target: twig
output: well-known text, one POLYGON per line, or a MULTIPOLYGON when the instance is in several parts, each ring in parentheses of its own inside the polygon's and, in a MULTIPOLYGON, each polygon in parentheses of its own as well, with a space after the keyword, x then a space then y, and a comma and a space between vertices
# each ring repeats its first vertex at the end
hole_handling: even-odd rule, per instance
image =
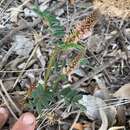
POLYGON ((74 89, 78 88, 79 87, 81 83, 85 82, 85 81, 90 79, 94 77, 96 75, 101 72, 105 69, 109 67, 113 64, 120 59, 121 59, 121 57, 117 57, 117 58, 113 60, 105 65, 101 65, 99 68, 95 69, 95 72, 91 73, 90 73, 86 76, 77 82, 71 85, 74 89))
POLYGON ((112 127, 107 130, 117 130, 121 129, 126 130, 125 126, 114 126, 116 127, 112 127))
MULTIPOLYGON (((28 69, 24 70, 4 70, 6 71, 2 70, 0 72, 1 73, 15 73, 28 72, 38 72, 43 70, 43 68, 38 68, 40 69, 30 69, 26 70, 28 69)), ((46 69, 46 68, 45 67, 45 69, 46 69)))
MULTIPOLYGON (((111 79, 106 69, 103 70, 103 71, 105 75, 106 75, 109 82, 111 82, 111 79)), ((90 51, 90 52, 95 59, 98 64, 101 65, 100 61, 98 59, 94 54, 94 53, 90 51)))
POLYGON ((123 48, 123 49, 125 52, 127 59, 128 61, 129 59, 129 54, 126 44, 125 45, 126 39, 125 40, 124 36, 121 30, 119 30, 120 37, 120 41, 122 42, 120 42, 123 48))
POLYGON ((38 47, 40 43, 43 39, 42 37, 41 39, 36 42, 36 45, 31 54, 25 65, 25 66, 20 74, 16 80, 13 86, 13 90, 14 89, 20 79, 24 72, 24 71, 32 58, 38 47))
MULTIPOLYGON (((10 0, 9 2, 8 0, 8 4, 7 2, 4 8, 4 9, 1 10, 0 13, 3 14, 7 8, 8 8, 10 4, 13 4, 11 3, 15 0, 10 0)), ((3 4, 1 0, 0 6, 3 4)), ((4 2, 5 0, 2 1, 4 2)))
POLYGON ((79 110, 74 121, 70 129, 68 130, 72 130, 75 124, 78 120, 80 115, 80 111, 79 110))
POLYGON ((13 35, 17 33, 19 31, 24 29, 28 29, 33 27, 37 25, 37 24, 41 22, 41 20, 40 19, 36 19, 33 23, 24 23, 22 24, 18 27, 17 27, 8 34, 3 38, 0 40, 0 47, 4 45, 5 42, 11 39, 13 35))
POLYGON ((0 84, 1 88, 7 97, 10 102, 17 111, 20 115, 22 113, 20 109, 18 108, 9 95, 4 86, 2 82, 2 80, 0 80, 0 84))
POLYGON ((99 109, 100 116, 102 121, 101 128, 100 126, 99 130, 107 130, 108 126, 108 119, 106 114, 104 110, 103 109, 99 109))
POLYGON ((121 20, 119 27, 119 29, 121 29, 123 24, 124 24, 124 22, 127 16, 128 16, 128 12, 126 12, 121 20))
POLYGON ((26 68, 28 64, 33 56, 35 52, 38 47, 38 45, 36 45, 31 55, 27 61, 25 66, 20 74, 16 80, 13 86, 13 90, 14 89, 20 79, 24 72, 24 71, 26 68))
POLYGON ((0 7, 2 5, 5 0, 2 0, 0 3, 0 7))
POLYGON ((18 120, 17 116, 15 114, 7 101, 5 97, 1 91, 0 89, 0 94, 6 105, 13 117, 17 120, 18 120))
POLYGON ((5 56, 3 58, 0 64, 0 69, 4 66, 7 61, 9 57, 12 53, 14 49, 15 46, 13 45, 9 50, 5 56))

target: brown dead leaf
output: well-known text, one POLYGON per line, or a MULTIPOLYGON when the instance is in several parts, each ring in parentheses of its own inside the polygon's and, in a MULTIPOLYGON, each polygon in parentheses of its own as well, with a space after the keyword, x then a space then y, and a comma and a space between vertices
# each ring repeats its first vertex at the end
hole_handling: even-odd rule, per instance
POLYGON ((82 124, 80 123, 76 123, 73 125, 73 129, 74 128, 77 130, 84 130, 84 128, 82 124))
POLYGON ((126 84, 120 87, 121 88, 117 90, 113 95, 113 96, 118 97, 125 98, 129 98, 130 96, 130 83, 126 84))
POLYGON ((130 4, 130 0, 124 0, 126 1, 122 0, 93 0, 93 3, 95 8, 99 8, 102 14, 109 15, 111 17, 116 17, 114 16, 118 17, 123 18, 123 19, 130 16, 129 6, 130 4))
POLYGON ((72 6, 73 4, 74 6, 75 0, 69 0, 69 2, 72 6))
POLYGON ((73 126, 74 129, 79 130, 84 130, 86 128, 90 128, 91 130, 90 126, 91 127, 89 123, 81 124, 83 123, 75 123, 73 126))

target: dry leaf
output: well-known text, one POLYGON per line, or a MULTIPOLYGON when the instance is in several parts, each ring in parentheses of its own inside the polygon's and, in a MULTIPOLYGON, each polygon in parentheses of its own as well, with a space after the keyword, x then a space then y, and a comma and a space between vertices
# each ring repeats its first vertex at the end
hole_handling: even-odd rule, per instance
POLYGON ((97 119, 101 120, 100 114, 99 111, 101 109, 103 109, 107 116, 109 122, 107 123, 112 124, 115 122, 116 110, 114 107, 110 106, 108 107, 106 103, 101 99, 100 98, 89 95, 83 95, 82 99, 78 101, 80 102, 79 103, 85 107, 86 109, 84 112, 87 117, 93 120, 97 119))
POLYGON ((90 51, 99 53, 103 48, 102 42, 103 44, 104 38, 100 35, 97 34, 92 36, 88 39, 87 46, 90 51))
POLYGON ((15 54, 18 54, 20 56, 28 56, 31 51, 32 51, 33 47, 33 43, 31 39, 22 34, 17 34, 16 36, 15 34, 14 41, 12 44, 14 46, 13 51, 17 53, 15 54))
POLYGON ((129 11, 130 7, 130 0, 93 0, 93 3, 96 8, 100 8, 98 9, 100 10, 102 14, 104 14, 108 15, 112 17, 120 17, 122 18, 130 16, 130 9, 129 11))
POLYGON ((46 63, 45 56, 43 56, 41 51, 39 46, 36 51, 37 58, 39 59, 41 66, 43 70, 44 71, 46 63))
POLYGON ((120 89, 116 91, 113 95, 113 96, 117 97, 126 98, 130 98, 130 83, 129 83, 127 84, 126 84, 120 87, 120 89))
POLYGON ((98 85, 99 89, 95 89, 95 91, 94 95, 97 95, 98 98, 98 96, 102 99, 109 99, 110 97, 110 92, 108 90, 106 85, 105 84, 104 80, 100 79, 100 75, 96 75, 95 77, 94 75, 94 78, 96 81, 98 85), (96 92, 96 90, 97 90, 97 91, 96 92), (102 97, 101 98, 101 96, 102 96, 102 97))
POLYGON ((74 6, 75 0, 69 0, 69 2, 72 6, 73 4, 74 6))
POLYGON ((22 3, 24 4, 22 4, 17 7, 13 7, 7 10, 11 13, 10 14, 11 22, 17 22, 18 21, 18 17, 19 13, 23 11, 23 6, 24 6, 29 2, 32 0, 27 0, 22 3))
POLYGON ((79 130, 84 130, 88 129, 91 130, 91 125, 88 123, 83 124, 81 123, 75 123, 73 126, 74 129, 79 130))
POLYGON ((82 124, 80 123, 75 123, 73 126, 74 129, 79 130, 84 130, 84 128, 82 124))

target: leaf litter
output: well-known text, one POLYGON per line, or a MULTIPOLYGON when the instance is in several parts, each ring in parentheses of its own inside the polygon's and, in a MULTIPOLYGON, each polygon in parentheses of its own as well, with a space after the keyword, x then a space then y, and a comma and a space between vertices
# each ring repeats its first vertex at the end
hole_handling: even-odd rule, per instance
MULTIPOLYGON (((22 0, 18 1, 2 0, 0 3, 0 80, 0 104, 6 106, 9 110, 11 114, 11 119, 15 120, 25 111, 30 111, 34 113, 37 119, 37 129, 54 130, 52 129, 67 130, 75 129, 80 130, 107 130, 130 129, 129 119, 130 113, 129 101, 130 95, 130 73, 130 60, 129 62, 130 55, 129 42, 130 38, 129 11, 130 1, 117 0, 109 1, 104 0, 100 1, 94 0, 85 0, 81 1, 77 0, 59 1, 45 0, 47 1, 39 0, 35 1, 31 0, 22 0), (67 74, 62 72, 67 68, 67 74)), ((3 130, 10 129, 13 121, 8 121, 7 125, 2 128, 3 130)))

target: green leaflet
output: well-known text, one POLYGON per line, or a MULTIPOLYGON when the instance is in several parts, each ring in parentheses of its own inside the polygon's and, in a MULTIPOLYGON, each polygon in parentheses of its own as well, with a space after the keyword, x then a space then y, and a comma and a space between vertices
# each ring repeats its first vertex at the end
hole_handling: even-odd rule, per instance
POLYGON ((78 103, 78 99, 79 101, 82 97, 83 96, 77 93, 79 92, 75 90, 70 88, 71 87, 66 87, 68 88, 63 88, 65 89, 61 90, 60 95, 60 97, 64 99, 66 104, 77 104, 78 103))
POLYGON ((40 113, 42 109, 47 108, 48 108, 50 103, 54 101, 54 93, 49 90, 45 90, 45 88, 42 84, 38 84, 38 85, 35 90, 34 89, 31 96, 31 100, 29 101, 29 105, 31 109, 32 107, 36 108, 37 112, 40 113))
POLYGON ((46 11, 42 12, 39 8, 35 6, 33 9, 34 13, 35 12, 42 18, 48 22, 49 30, 51 31, 52 35, 57 36, 64 36, 65 32, 64 34, 64 27, 60 25, 60 21, 56 19, 56 16, 52 15, 50 12, 46 11))
POLYGON ((64 51, 66 51, 70 49, 73 49, 84 50, 84 47, 83 46, 79 44, 71 43, 70 44, 68 43, 69 44, 63 43, 61 44, 59 44, 59 48, 60 48, 64 51))

